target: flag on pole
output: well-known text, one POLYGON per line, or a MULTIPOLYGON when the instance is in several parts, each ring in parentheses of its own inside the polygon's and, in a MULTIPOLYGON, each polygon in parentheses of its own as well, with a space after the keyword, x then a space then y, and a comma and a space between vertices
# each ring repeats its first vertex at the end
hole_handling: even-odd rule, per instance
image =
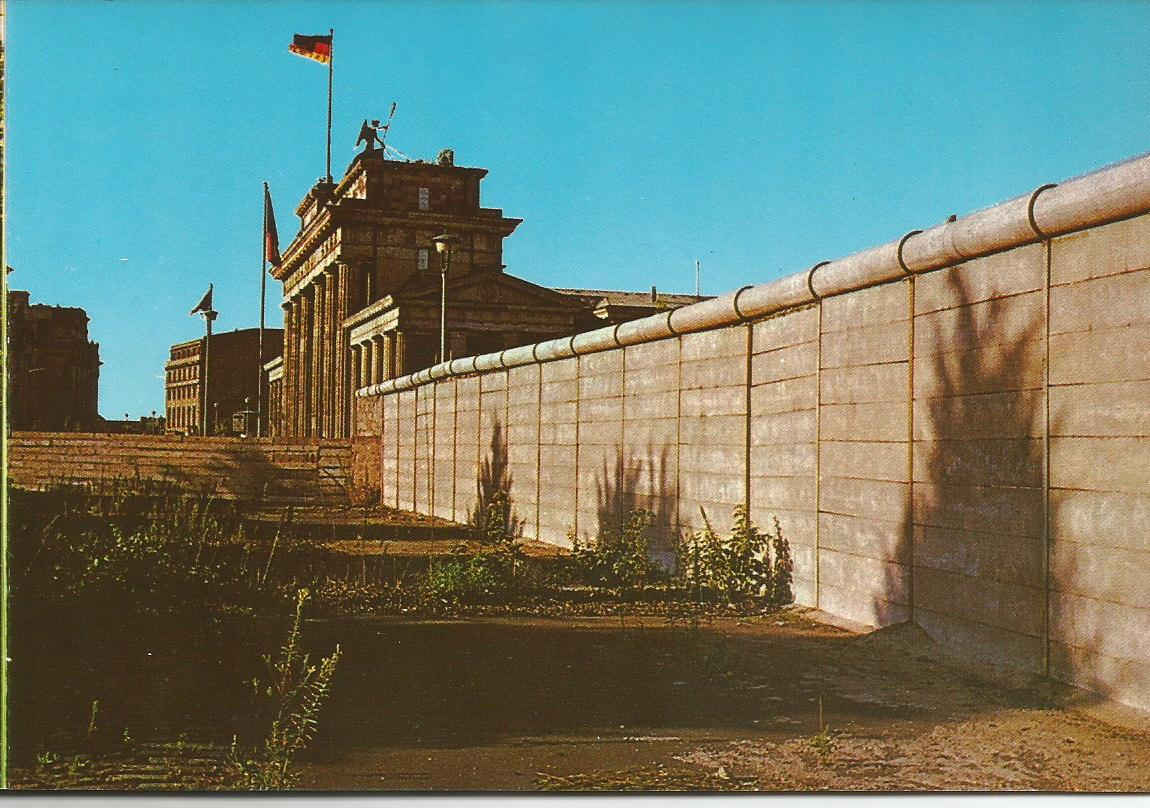
POLYGON ((265 182, 264 240, 265 238, 264 253, 265 259, 274 266, 279 264, 281 260, 278 243, 278 235, 274 215, 274 211, 268 187, 265 182))
POLYGON ((209 284, 209 288, 198 304, 191 310, 190 315, 194 315, 200 312, 207 312, 212 310, 212 297, 213 289, 212 284, 209 284))
POLYGON ((332 57, 332 35, 318 35, 310 36, 294 34, 292 43, 289 47, 290 51, 305 58, 311 59, 324 64, 330 64, 332 57))

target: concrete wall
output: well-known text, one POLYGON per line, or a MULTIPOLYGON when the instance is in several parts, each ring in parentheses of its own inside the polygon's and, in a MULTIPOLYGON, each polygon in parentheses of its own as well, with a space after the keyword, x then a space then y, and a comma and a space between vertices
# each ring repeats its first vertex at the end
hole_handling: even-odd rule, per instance
POLYGON ((512 474, 512 500, 530 538, 566 544, 572 534, 590 538, 637 506, 656 512, 665 551, 676 532, 700 527, 701 513, 724 530, 736 505, 745 505, 760 526, 777 517, 793 548, 797 601, 876 626, 912 619, 949 647, 967 656, 1087 685, 1150 709, 1150 349, 1150 156, 970 215, 788 278, 646 319, 569 338, 452 362, 358 392, 362 401, 381 401, 384 500, 427 512, 428 498, 410 488, 430 474, 434 491, 453 492, 456 519, 472 507, 485 463, 503 462, 512 474), (430 422, 434 434, 419 441, 453 456, 416 469, 414 439, 430 422))
MULTIPOLYGON (((8 480, 13 487, 40 490, 62 483, 92 483, 130 478, 178 483, 184 489, 214 491, 220 498, 287 502, 346 501, 352 478, 352 450, 346 441, 319 441, 77 433, 13 432, 8 441, 8 480)), ((359 479, 369 479, 371 463, 363 460, 358 467, 359 479)), ((378 451, 378 436, 371 442, 378 451)))

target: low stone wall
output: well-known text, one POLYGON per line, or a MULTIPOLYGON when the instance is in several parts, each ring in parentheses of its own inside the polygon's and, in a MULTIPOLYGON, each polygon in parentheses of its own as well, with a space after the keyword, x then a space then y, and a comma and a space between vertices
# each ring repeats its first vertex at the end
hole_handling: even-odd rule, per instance
POLYGON ((913 620, 948 647, 965 655, 1088 686, 1150 709, 1150 358, 1150 156, 997 206, 788 278, 620 326, 493 354, 457 360, 359 391, 355 413, 358 441, 379 441, 378 478, 384 504, 463 520, 482 480, 509 476, 512 501, 529 537, 564 544, 573 533, 587 538, 634 507, 652 510, 667 549, 675 532, 700 528, 702 510, 718 529, 726 529, 733 506, 744 505, 761 526, 777 516, 793 550, 797 601, 874 626, 913 620))
POLYGON ((351 478, 351 449, 347 441, 325 441, 125 435, 119 434, 14 432, 8 441, 8 473, 11 486, 30 489, 43 489, 62 482, 92 483, 127 478, 173 482, 188 490, 212 490, 221 498, 283 502, 345 502, 351 478))

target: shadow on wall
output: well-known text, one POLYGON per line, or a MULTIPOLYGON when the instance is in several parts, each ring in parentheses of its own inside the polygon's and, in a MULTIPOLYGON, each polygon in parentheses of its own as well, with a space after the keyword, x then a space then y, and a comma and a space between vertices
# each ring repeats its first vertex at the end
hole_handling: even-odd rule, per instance
POLYGON ((933 355, 916 367, 915 421, 913 497, 897 550, 901 565, 890 565, 876 613, 889 608, 890 601, 907 603, 912 592, 915 621, 951 650, 966 657, 1036 672, 1041 671, 1044 597, 1042 522, 1043 451, 1041 434, 1043 313, 1035 293, 976 302, 962 272, 951 270, 946 277, 952 308, 916 319, 916 353, 933 355), (894 578, 911 574, 914 582, 894 578))
POLYGON ((491 538, 521 538, 525 521, 515 512, 510 496, 512 477, 510 470, 507 439, 500 422, 497 418, 494 423, 487 456, 482 461, 476 486, 477 492, 476 504, 469 515, 469 525, 482 535, 491 538))
POLYGON ((637 510, 646 510, 652 514, 652 523, 649 532, 648 556, 670 570, 674 567, 677 542, 677 498, 673 487, 668 480, 668 448, 663 446, 657 453, 649 445, 643 458, 625 458, 622 448, 616 446, 614 468, 609 468, 606 459, 596 479, 597 499, 598 535, 613 531, 620 535, 631 513, 637 510))

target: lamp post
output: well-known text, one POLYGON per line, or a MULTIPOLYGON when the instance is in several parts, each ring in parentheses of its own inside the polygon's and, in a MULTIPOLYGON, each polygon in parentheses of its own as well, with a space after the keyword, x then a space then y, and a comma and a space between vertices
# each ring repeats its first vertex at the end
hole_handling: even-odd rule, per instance
POLYGON ((208 415, 207 411, 210 355, 210 341, 212 334, 212 324, 218 315, 216 311, 209 309, 202 312, 205 322, 206 332, 203 355, 203 368, 201 376, 202 391, 201 430, 201 436, 208 436, 208 415))
POLYGON ((439 362, 446 361, 446 324, 445 320, 446 302, 446 278, 449 270, 452 251, 459 242, 459 237, 445 231, 433 238, 437 252, 441 254, 441 316, 439 362))

